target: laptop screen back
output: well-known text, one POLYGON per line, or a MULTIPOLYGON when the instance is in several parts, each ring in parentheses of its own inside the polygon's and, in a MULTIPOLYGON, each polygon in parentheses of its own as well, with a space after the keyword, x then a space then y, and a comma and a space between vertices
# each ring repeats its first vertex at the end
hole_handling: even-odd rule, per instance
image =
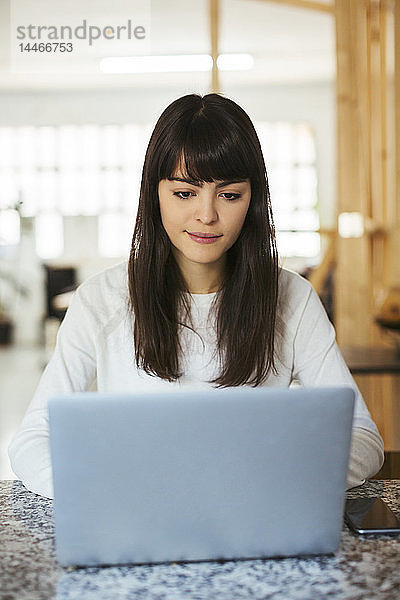
POLYGON ((284 556, 335 552, 340 540, 355 393, 349 388, 282 389, 241 387, 232 389, 122 395, 87 393, 55 398, 49 401, 50 435, 54 484, 57 557, 61 564, 90 565, 284 556))

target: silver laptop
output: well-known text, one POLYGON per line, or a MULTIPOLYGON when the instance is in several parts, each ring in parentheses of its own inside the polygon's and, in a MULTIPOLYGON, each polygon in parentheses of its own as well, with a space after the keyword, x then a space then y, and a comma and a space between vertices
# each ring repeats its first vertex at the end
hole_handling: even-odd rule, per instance
POLYGON ((101 565, 252 558, 332 553, 337 549, 341 534, 355 392, 347 387, 286 389, 240 387, 216 390, 145 393, 127 395, 80 393, 51 399, 49 403, 50 435, 53 476, 57 558, 61 565, 101 565))

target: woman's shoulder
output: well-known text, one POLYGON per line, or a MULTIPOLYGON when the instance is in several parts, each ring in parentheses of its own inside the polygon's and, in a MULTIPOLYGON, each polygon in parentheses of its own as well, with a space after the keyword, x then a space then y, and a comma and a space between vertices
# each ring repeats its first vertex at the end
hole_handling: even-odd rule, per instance
POLYGON ((128 261, 124 259, 124 261, 106 268, 88 277, 80 284, 79 288, 101 288, 103 289, 120 287, 127 284, 128 265, 128 261))
POLYGON ((289 269, 281 267, 279 273, 279 293, 283 295, 289 296, 294 295, 297 297, 308 297, 312 289, 312 286, 308 280, 298 273, 289 269))
POLYGON ((313 288, 309 281, 298 273, 286 268, 281 268, 279 274, 279 281, 278 288, 279 292, 278 299, 278 311, 287 323, 287 319, 296 319, 302 313, 307 302, 313 292, 313 288))

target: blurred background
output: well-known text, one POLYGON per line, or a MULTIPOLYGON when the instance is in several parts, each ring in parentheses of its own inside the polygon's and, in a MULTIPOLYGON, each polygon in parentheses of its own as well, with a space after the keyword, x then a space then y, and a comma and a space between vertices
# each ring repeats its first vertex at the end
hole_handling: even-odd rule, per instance
MULTIPOLYGON (((12 478, 6 451, 54 347, 57 330, 76 286, 91 274, 127 258, 135 220, 142 165, 150 133, 163 109, 175 98, 188 93, 220 92, 239 103, 251 117, 259 134, 267 166, 282 265, 309 277, 336 327, 343 351, 385 440, 389 463, 394 469, 400 448, 398 327, 400 322, 399 212, 399 114, 399 6, 394 1, 340 0, 200 0, 192 4, 182 0, 141 2, 147 38, 146 45, 132 55, 132 41, 99 39, 80 53, 61 57, 56 53, 41 65, 25 46, 37 40, 15 41, 15 27, 22 22, 23 0, 0 0, 0 478, 12 478)), ((131 3, 121 0, 114 4, 84 1, 77 3, 49 3, 66 23, 80 24, 88 17, 103 25, 136 22, 131 3)), ((48 7, 44 0, 35 4, 40 24, 48 7)))

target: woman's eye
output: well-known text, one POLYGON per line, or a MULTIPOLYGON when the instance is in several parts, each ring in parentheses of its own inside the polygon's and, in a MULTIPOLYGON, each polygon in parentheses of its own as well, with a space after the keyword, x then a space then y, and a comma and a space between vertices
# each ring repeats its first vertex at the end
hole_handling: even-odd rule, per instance
MULTIPOLYGON (((226 200, 228 201, 232 201, 236 200, 241 197, 241 194, 239 193, 224 192, 219 195, 222 197, 226 200)), ((195 193, 190 191, 174 191, 173 195, 181 199, 189 199, 190 197, 195 195, 195 193)))
POLYGON ((226 200, 231 201, 235 200, 241 197, 241 194, 237 193, 233 193, 225 192, 221 194, 225 197, 226 200))
POLYGON ((192 192, 186 191, 176 191, 178 192, 174 192, 173 195, 178 197, 179 198, 184 199, 188 199, 192 192))

